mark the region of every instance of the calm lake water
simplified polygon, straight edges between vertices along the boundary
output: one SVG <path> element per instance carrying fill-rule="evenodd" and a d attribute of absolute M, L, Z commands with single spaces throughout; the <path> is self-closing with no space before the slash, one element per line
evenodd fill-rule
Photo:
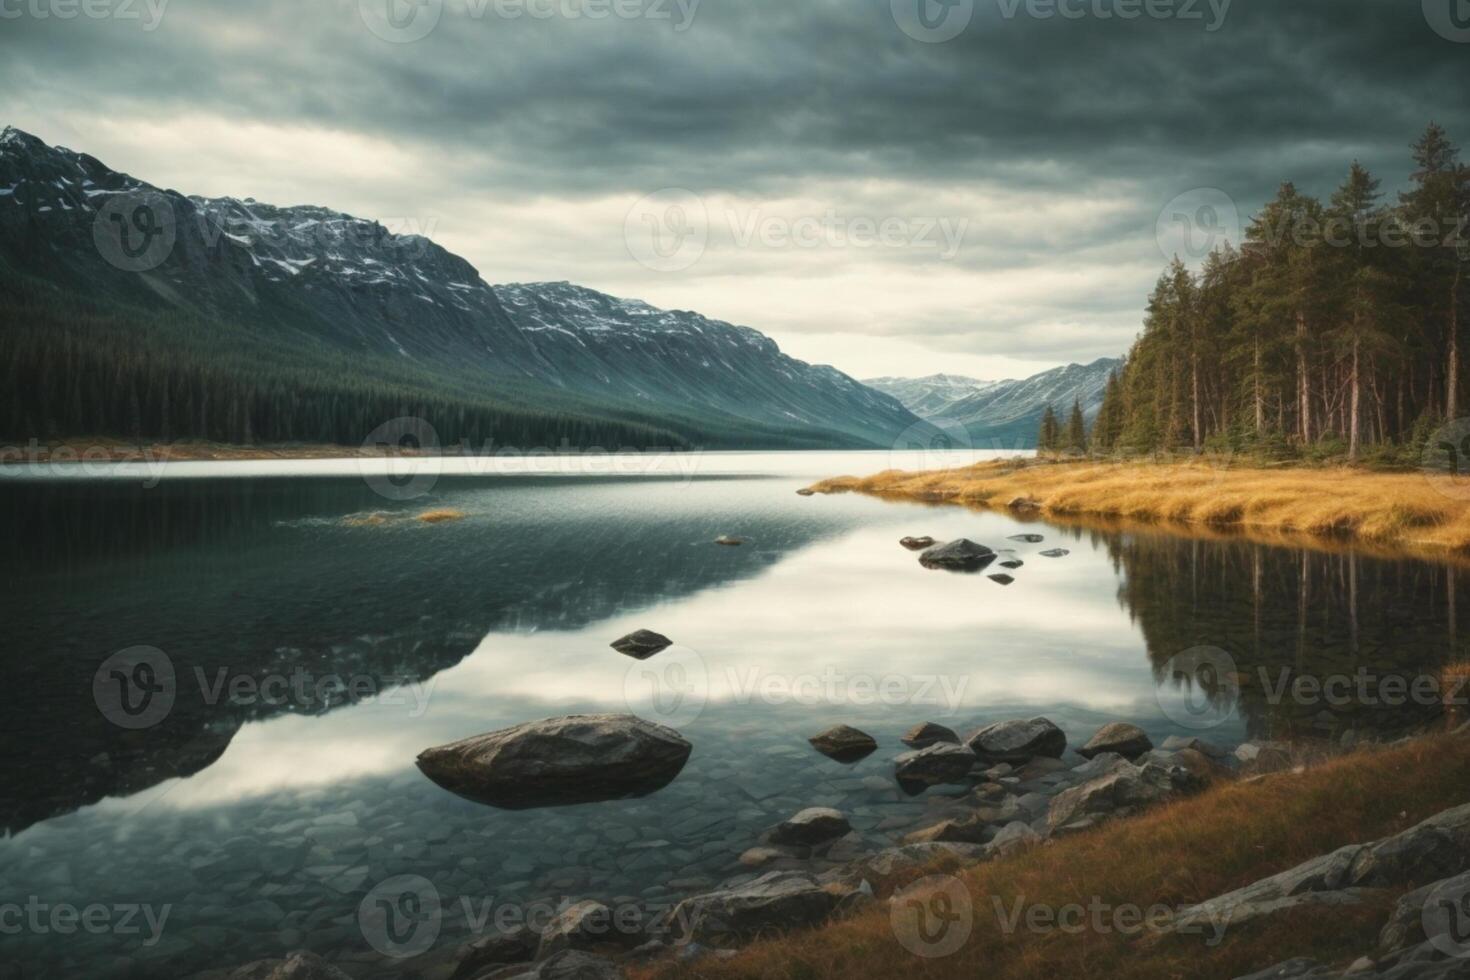
<path fill-rule="evenodd" d="M 833 805 L 848 813 L 865 849 L 887 847 L 924 822 L 926 798 L 904 795 L 891 778 L 902 731 L 929 719 L 967 733 L 983 722 L 1046 714 L 1079 746 L 1106 721 L 1133 720 L 1155 738 L 1196 734 L 1228 746 L 1253 736 L 1385 737 L 1433 719 L 1437 706 L 1389 697 L 1271 698 L 1279 678 L 1431 675 L 1464 652 L 1456 621 L 1470 574 L 1433 564 L 1165 536 L 1064 529 L 1002 515 L 846 496 L 801 498 L 793 491 L 819 477 L 941 462 L 879 453 L 727 454 L 667 460 L 499 462 L 500 470 L 363 478 L 358 461 L 176 465 L 166 478 L 124 466 L 85 480 L 58 479 L 55 470 L 0 473 L 0 569 L 11 699 L 3 721 L 0 862 L 1 927 L 30 916 L 27 927 L 5 937 L 0 977 L 176 976 L 310 947 L 358 976 L 410 974 L 475 931 L 473 910 L 593 897 L 656 906 L 744 871 L 736 859 L 773 825 L 806 805 Z M 644 798 L 511 813 L 468 802 L 433 785 L 413 765 L 421 749 L 521 722 L 574 712 L 632 712 L 679 729 L 695 749 L 673 783 Z M 363 930 L 357 911 L 383 881 L 406 875 L 430 882 L 445 911 L 422 958 L 388 959 Z M 970 539 L 1015 553 L 1014 583 L 926 570 L 896 542 L 906 534 Z M 870 731 L 881 750 L 847 766 L 815 754 L 805 738 L 840 722 Z M 638 627 L 664 632 L 677 645 L 644 663 L 617 654 L 607 644 Z M 110 692 L 117 666 L 155 695 L 121 706 Z M 89 926 L 50 914 L 57 906 L 100 907 Z M 463 511 L 463 519 L 429 524 L 416 516 L 435 507 Z M 737 549 L 712 544 L 723 533 L 748 539 Z"/>

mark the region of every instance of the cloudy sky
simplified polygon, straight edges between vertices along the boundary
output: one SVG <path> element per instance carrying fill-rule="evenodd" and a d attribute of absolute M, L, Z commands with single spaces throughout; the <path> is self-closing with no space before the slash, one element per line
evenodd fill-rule
<path fill-rule="evenodd" d="M 1357 157 L 1397 189 L 1409 173 L 1408 145 L 1433 118 L 1470 148 L 1470 25 L 1458 0 L 247 0 L 0 0 L 0 119 L 146 179 L 184 192 L 325 205 L 430 236 L 473 262 L 489 282 L 563 279 L 760 328 L 795 355 L 864 376 L 945 371 L 1000 378 L 1123 352 L 1138 330 L 1144 298 L 1170 251 L 1191 250 L 1238 225 L 1286 178 L 1325 195 Z"/>

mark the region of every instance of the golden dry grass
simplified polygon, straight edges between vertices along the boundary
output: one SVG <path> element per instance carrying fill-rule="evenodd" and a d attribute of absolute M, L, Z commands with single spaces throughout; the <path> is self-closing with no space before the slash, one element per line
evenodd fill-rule
<path fill-rule="evenodd" d="M 925 959 L 914 955 L 898 943 L 885 901 L 820 930 L 796 932 L 755 944 L 728 960 L 705 958 L 692 964 L 658 963 L 632 972 L 636 980 L 692 976 L 717 980 L 839 980 L 898 977 L 1028 980 L 1039 977 L 1098 978 L 1225 978 L 1239 976 L 1299 955 L 1343 964 L 1370 950 L 1393 902 L 1390 895 L 1361 907 L 1307 909 L 1228 931 L 1220 943 L 1207 946 L 1207 936 L 1174 936 L 1154 943 L 1136 932 L 1084 930 L 1073 932 L 1006 931 L 996 907 L 1085 905 L 1095 900 L 1112 908 L 1189 905 L 1237 888 L 1347 844 L 1388 836 L 1470 798 L 1470 741 L 1459 735 L 1438 735 L 1380 751 L 1354 753 L 1300 774 L 1285 774 L 1250 783 L 1223 783 L 1195 797 L 1001 860 L 961 870 L 939 867 L 959 877 L 971 896 L 974 927 L 965 947 L 948 957 Z M 892 891 L 891 881 L 879 889 L 880 899 Z"/>
<path fill-rule="evenodd" d="M 420 513 L 417 517 L 418 521 L 426 523 L 441 523 L 461 520 L 469 516 L 463 511 L 451 508 L 438 508 Z"/>
<path fill-rule="evenodd" d="M 983 463 L 969 468 L 914 473 L 892 470 L 865 478 L 845 476 L 819 482 L 810 489 L 820 493 L 861 492 L 883 497 L 1003 509 L 1019 498 L 1034 502 L 1037 514 L 1063 519 L 1104 518 L 1143 522 L 1166 522 L 1210 530 L 1228 530 L 1276 541 L 1289 537 L 1349 540 L 1398 551 L 1429 554 L 1470 553 L 1470 478 L 1450 479 L 1417 473 L 1376 473 L 1347 468 L 1248 468 L 1202 463 L 1100 462 L 1057 462 L 1041 460 L 1009 460 Z"/>

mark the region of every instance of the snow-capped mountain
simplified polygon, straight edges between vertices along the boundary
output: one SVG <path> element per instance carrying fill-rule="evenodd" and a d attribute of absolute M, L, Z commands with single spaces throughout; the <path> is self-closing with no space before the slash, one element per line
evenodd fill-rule
<path fill-rule="evenodd" d="M 937 374 L 920 378 L 886 377 L 864 379 L 863 384 L 895 397 L 911 411 L 923 418 L 936 415 L 955 402 L 1007 382 L 980 380 L 960 375 Z"/>
<path fill-rule="evenodd" d="M 566 283 L 492 286 L 466 261 L 418 234 L 397 234 L 380 224 L 316 206 L 279 207 L 249 199 L 190 197 L 114 171 L 90 156 L 48 144 L 11 127 L 0 134 L 0 277 L 47 283 L 90 303 L 142 312 L 143 318 L 188 317 L 207 323 L 219 342 L 255 361 L 322 356 L 322 371 L 346 354 L 388 383 L 425 387 L 438 399 L 468 392 L 515 407 L 593 419 L 612 418 L 670 429 L 696 444 L 713 432 L 719 442 L 758 445 L 886 445 L 920 421 L 897 401 L 831 368 L 795 360 L 754 329 L 620 299 Z"/>
<path fill-rule="evenodd" d="M 960 391 L 967 379 L 944 375 L 921 379 L 878 379 L 867 383 L 897 396 L 910 409 L 945 428 L 953 424 L 963 425 L 976 448 L 1016 449 L 1034 447 L 1041 419 L 1049 404 L 1064 421 L 1075 400 L 1079 400 L 1089 425 L 1099 410 L 1110 373 L 1121 368 L 1122 359 L 1104 358 L 1087 365 L 1073 364 L 1043 372 L 1027 379 L 992 382 L 974 382 L 974 390 Z M 962 382 L 958 384 L 939 383 L 936 378 Z"/>

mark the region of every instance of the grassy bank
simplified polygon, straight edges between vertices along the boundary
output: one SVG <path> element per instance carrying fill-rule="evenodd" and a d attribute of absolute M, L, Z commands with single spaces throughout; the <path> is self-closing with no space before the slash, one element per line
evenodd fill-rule
<path fill-rule="evenodd" d="M 948 869 L 966 886 L 973 911 L 973 930 L 963 949 L 944 957 L 916 957 L 897 941 L 888 905 L 881 901 L 845 921 L 755 944 L 728 960 L 701 959 L 696 965 L 658 964 L 633 974 L 642 978 L 696 976 L 712 980 L 922 977 L 1030 980 L 1035 977 L 1104 978 L 1230 978 L 1300 955 L 1342 965 L 1371 950 L 1392 905 L 1393 895 L 1355 907 L 1304 908 L 1232 930 L 1213 946 L 1214 935 L 1176 936 L 1152 943 L 1132 929 L 1092 928 L 1064 932 L 1006 928 L 1004 918 L 1018 907 L 1106 906 L 1173 907 L 1195 903 L 1270 875 L 1343 845 L 1387 836 L 1470 799 L 1470 739 L 1441 734 L 1381 751 L 1356 753 L 1299 774 L 1284 774 L 1249 783 L 1221 783 L 1199 796 L 1000 860 L 963 870 Z M 881 899 L 902 883 L 886 882 L 877 890 Z"/>
<path fill-rule="evenodd" d="M 1431 477 L 1422 473 L 1378 473 L 1346 468 L 1248 468 L 1200 463 L 1005 461 L 989 462 L 962 469 L 912 473 L 891 470 L 869 477 L 837 477 L 811 487 L 820 493 L 859 492 L 890 498 L 1004 509 L 1026 500 L 1029 512 L 1062 519 L 1090 517 L 1173 524 L 1213 531 L 1227 530 L 1278 542 L 1284 539 L 1316 539 L 1323 544 L 1356 541 L 1382 549 L 1425 554 L 1470 553 L 1470 478 Z"/>

